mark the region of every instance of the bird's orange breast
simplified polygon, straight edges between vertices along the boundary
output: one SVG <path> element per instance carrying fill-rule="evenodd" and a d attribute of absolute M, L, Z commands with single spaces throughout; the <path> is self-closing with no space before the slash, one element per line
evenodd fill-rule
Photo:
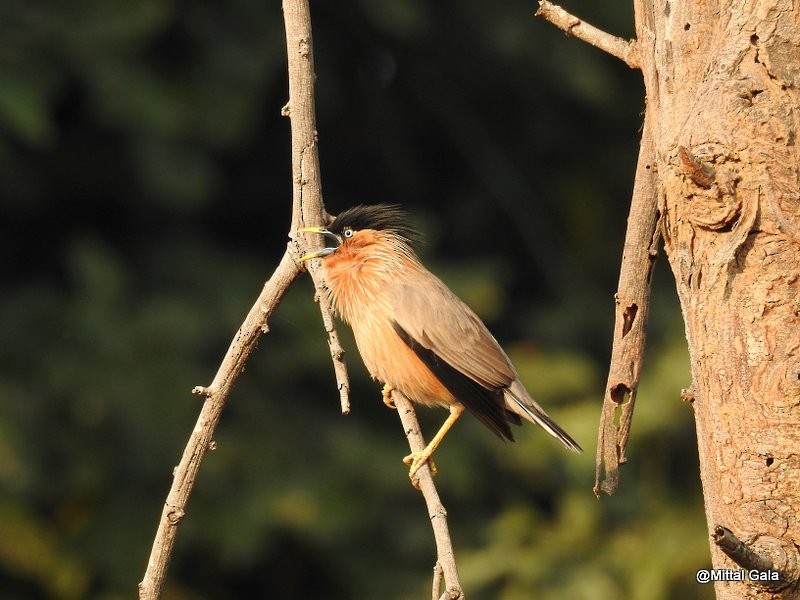
<path fill-rule="evenodd" d="M 351 322 L 359 350 L 366 366 L 373 378 L 388 384 L 397 389 L 416 402 L 429 405 L 448 405 L 454 403 L 456 399 L 450 393 L 408 346 L 404 343 L 391 326 L 387 319 L 386 323 L 365 323 Z"/>

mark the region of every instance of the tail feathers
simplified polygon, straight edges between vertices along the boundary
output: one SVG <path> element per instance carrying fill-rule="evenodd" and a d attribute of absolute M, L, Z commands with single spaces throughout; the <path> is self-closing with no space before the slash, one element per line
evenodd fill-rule
<path fill-rule="evenodd" d="M 506 391 L 506 403 L 509 410 L 540 426 L 551 435 L 557 439 L 568 449 L 575 452 L 582 452 L 583 450 L 577 442 L 548 415 L 530 396 L 520 382 L 516 379 Z"/>

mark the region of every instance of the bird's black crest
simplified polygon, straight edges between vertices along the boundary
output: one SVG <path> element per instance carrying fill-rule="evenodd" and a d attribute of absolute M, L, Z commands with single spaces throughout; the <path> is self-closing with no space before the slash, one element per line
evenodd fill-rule
<path fill-rule="evenodd" d="M 397 205 L 379 204 L 377 205 L 359 205 L 341 212 L 329 226 L 328 230 L 336 234 L 341 234 L 344 229 L 348 227 L 355 231 L 369 229 L 384 231 L 389 231 L 402 237 L 411 242 L 419 242 L 420 235 L 407 224 L 407 213 Z"/>

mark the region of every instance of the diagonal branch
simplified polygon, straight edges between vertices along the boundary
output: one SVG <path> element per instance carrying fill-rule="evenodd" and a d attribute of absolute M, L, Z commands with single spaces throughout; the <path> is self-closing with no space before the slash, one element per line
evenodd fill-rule
<path fill-rule="evenodd" d="M 459 579 L 451 540 L 447 523 L 447 513 L 440 499 L 429 467 L 427 463 L 417 471 L 418 480 L 413 483 L 418 486 L 424 497 L 434 534 L 437 551 L 437 564 L 434 570 L 434 597 L 439 597 L 437 593 L 443 575 L 447 588 L 440 597 L 445 600 L 463 600 L 464 596 Z M 391 392 L 412 453 L 424 450 L 425 444 L 412 403 L 397 389 Z"/>
<path fill-rule="evenodd" d="M 179 525 L 185 515 L 187 503 L 206 451 L 213 447 L 213 435 L 232 388 L 261 335 L 267 330 L 267 321 L 288 288 L 300 272 L 292 256 L 292 252 L 287 250 L 233 339 L 211 384 L 207 387 L 198 386 L 192 391 L 206 397 L 196 424 L 190 436 L 179 464 L 174 470 L 173 481 L 164 506 L 144 577 L 139 585 L 139 600 L 157 600 L 160 596 Z"/>
<path fill-rule="evenodd" d="M 542 17 L 566 33 L 592 45 L 605 52 L 620 59 L 630 67 L 636 69 L 641 68 L 637 42 L 633 40 L 625 40 L 601 30 L 572 15 L 562 8 L 546 0 L 540 0 L 538 9 L 534 15 Z"/>
<path fill-rule="evenodd" d="M 615 296 L 616 314 L 611 361 L 599 428 L 594 493 L 613 494 L 618 485 L 620 466 L 627 460 L 625 455 L 639 380 L 646 339 L 646 324 L 649 307 L 651 277 L 660 237 L 658 226 L 659 218 L 654 147 L 650 132 L 650 116 L 645 121 L 623 253 L 618 290 Z"/>

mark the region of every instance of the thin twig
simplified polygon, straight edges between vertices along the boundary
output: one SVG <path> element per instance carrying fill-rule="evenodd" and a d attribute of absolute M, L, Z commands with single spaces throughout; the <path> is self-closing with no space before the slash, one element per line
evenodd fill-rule
<path fill-rule="evenodd" d="M 616 302 L 616 316 L 611 360 L 598 435 L 594 492 L 599 498 L 599 493 L 613 494 L 618 485 L 620 465 L 627 461 L 625 454 L 637 392 L 646 339 L 646 324 L 649 307 L 651 277 L 659 243 L 656 167 L 648 115 L 645 121 L 622 259 Z M 615 425 L 619 410 L 619 426 Z"/>
<path fill-rule="evenodd" d="M 334 368 L 334 372 L 340 397 L 341 412 L 346 415 L 350 413 L 349 394 L 349 380 L 345 358 L 345 351 L 341 345 L 335 325 L 332 306 L 328 294 L 319 291 L 325 284 L 317 265 L 309 265 L 309 270 L 317 290 L 317 297 L 325 330 L 328 336 L 329 349 Z"/>
<path fill-rule="evenodd" d="M 568 34 L 590 44 L 607 53 L 620 59 L 630 67 L 637 69 L 641 67 L 639 57 L 637 41 L 633 40 L 625 40 L 601 30 L 572 15 L 559 6 L 545 0 L 540 0 L 535 16 L 540 16 Z"/>
<path fill-rule="evenodd" d="M 441 584 L 442 582 L 444 573 L 441 564 L 437 561 L 434 567 L 433 572 L 432 595 L 432 600 L 438 600 L 440 597 Z"/>
<path fill-rule="evenodd" d="M 186 513 L 186 508 L 200 465 L 207 450 L 213 448 L 213 435 L 234 383 L 243 369 L 246 362 L 266 328 L 269 318 L 285 292 L 300 272 L 291 252 L 287 250 L 236 334 L 211 384 L 207 387 L 198 386 L 192 391 L 206 397 L 195 427 L 190 436 L 180 462 L 174 470 L 173 481 L 164 506 L 145 574 L 139 585 L 139 596 L 141 600 L 157 600 L 160 596 L 179 525 Z"/>
<path fill-rule="evenodd" d="M 463 599 L 464 595 L 459 579 L 451 540 L 447 523 L 447 513 L 440 499 L 429 467 L 427 463 L 417 471 L 417 483 L 426 503 L 434 534 L 437 551 L 437 562 L 441 567 L 446 586 L 443 598 L 450 598 L 454 600 Z M 398 390 L 393 390 L 392 395 L 412 453 L 424 450 L 425 444 L 412 403 Z"/>

